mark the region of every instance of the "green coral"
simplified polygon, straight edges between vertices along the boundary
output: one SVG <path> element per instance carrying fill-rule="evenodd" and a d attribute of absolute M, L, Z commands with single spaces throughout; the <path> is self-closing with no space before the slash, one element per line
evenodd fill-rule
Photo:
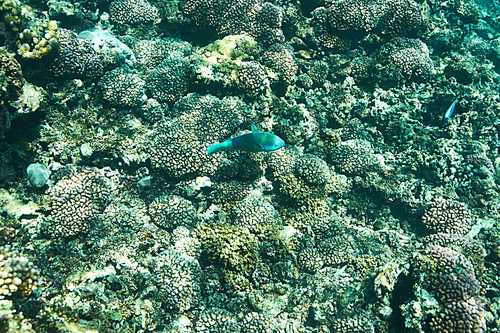
<path fill-rule="evenodd" d="M 227 224 L 214 224 L 202 223 L 194 230 L 193 235 L 199 240 L 202 245 L 202 265 L 215 265 L 225 272 L 232 272 L 244 276 L 250 274 L 256 267 L 258 260 L 258 243 L 246 228 Z M 236 278 L 232 275 L 232 279 Z"/>
<path fill-rule="evenodd" d="M 242 77 L 248 76 L 246 72 L 248 65 L 258 54 L 260 50 L 255 40 L 247 35 L 244 34 L 240 35 L 233 35 L 227 36 L 210 44 L 205 47 L 198 50 L 192 58 L 198 80 L 208 85 L 223 87 L 228 88 L 241 86 L 245 88 L 248 84 L 248 88 L 251 92 L 257 88 L 251 85 L 251 79 L 246 80 Z M 258 67 L 259 74 L 265 79 L 262 75 L 263 68 Z"/>

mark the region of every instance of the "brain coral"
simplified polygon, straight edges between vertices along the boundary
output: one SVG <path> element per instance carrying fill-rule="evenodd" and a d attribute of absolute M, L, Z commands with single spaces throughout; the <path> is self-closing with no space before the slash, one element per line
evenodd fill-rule
<path fill-rule="evenodd" d="M 147 1 L 143 0 L 114 0 L 110 5 L 110 19 L 118 23 L 135 24 L 151 22 L 156 20 L 158 16 L 158 10 L 154 7 L 150 5 Z"/>
<path fill-rule="evenodd" d="M 98 172 L 90 168 L 85 168 L 69 166 L 58 171 L 58 174 L 63 176 L 56 183 L 47 193 L 45 197 L 50 214 L 46 219 L 42 228 L 46 234 L 52 237 L 68 237 L 87 232 L 93 222 L 104 209 L 109 198 L 109 189 L 106 179 Z"/>
<path fill-rule="evenodd" d="M 104 100 L 115 106 L 127 106 L 131 107 L 140 105 L 144 99 L 145 93 L 144 87 L 145 83 L 138 75 L 121 68 L 119 68 L 106 72 L 99 82 L 99 86 L 101 89 Z"/>

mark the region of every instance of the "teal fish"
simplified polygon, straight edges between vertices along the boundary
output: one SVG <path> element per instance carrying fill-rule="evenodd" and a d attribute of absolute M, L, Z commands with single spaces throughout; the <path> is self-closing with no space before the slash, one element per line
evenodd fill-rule
<path fill-rule="evenodd" d="M 443 119 L 443 124 L 442 126 L 444 127 L 453 114 L 454 110 L 459 98 L 460 98 L 461 94 L 459 94 L 454 101 L 449 107 L 445 113 Z"/>
<path fill-rule="evenodd" d="M 284 146 L 285 142 L 279 137 L 271 133 L 258 131 L 255 125 L 251 125 L 252 132 L 248 133 L 232 138 L 220 143 L 207 147 L 207 153 L 210 154 L 224 150 L 237 150 L 251 152 L 274 151 Z"/>

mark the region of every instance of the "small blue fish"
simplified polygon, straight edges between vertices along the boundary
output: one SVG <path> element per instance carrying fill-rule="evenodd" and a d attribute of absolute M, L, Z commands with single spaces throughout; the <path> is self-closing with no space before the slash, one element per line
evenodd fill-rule
<path fill-rule="evenodd" d="M 454 101 L 449 107 L 445 113 L 443 118 L 443 122 L 442 126 L 444 127 L 453 114 L 454 110 L 459 98 L 460 98 L 461 94 L 459 94 Z"/>
<path fill-rule="evenodd" d="M 279 137 L 271 133 L 258 131 L 255 125 L 251 125 L 252 132 L 248 133 L 232 138 L 220 143 L 207 147 L 207 153 L 210 154 L 224 150 L 237 150 L 251 152 L 274 151 L 284 146 L 285 142 Z"/>

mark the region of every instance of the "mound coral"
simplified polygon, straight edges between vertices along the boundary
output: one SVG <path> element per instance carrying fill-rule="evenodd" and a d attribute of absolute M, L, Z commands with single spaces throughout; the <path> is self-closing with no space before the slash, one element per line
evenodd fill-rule
<path fill-rule="evenodd" d="M 135 24 L 151 22 L 156 20 L 158 16 L 158 11 L 155 7 L 150 5 L 147 1 L 143 0 L 114 0 L 110 5 L 110 16 L 112 20 L 118 23 Z"/>
<path fill-rule="evenodd" d="M 126 106 L 131 107 L 140 105 L 144 99 L 145 91 L 144 87 L 146 83 L 139 76 L 126 70 L 121 68 L 118 68 L 105 73 L 99 82 L 99 86 L 101 89 L 104 100 L 115 106 Z"/>
<path fill-rule="evenodd" d="M 52 188 L 47 193 L 45 199 L 47 208 L 51 213 L 45 220 L 42 226 L 43 233 L 54 237 L 69 237 L 88 232 L 93 222 L 103 210 L 109 198 L 109 188 L 105 178 L 98 172 L 93 169 L 70 166 L 58 171 L 60 178 Z"/>
<path fill-rule="evenodd" d="M 422 218 L 423 224 L 430 229 L 437 232 L 450 233 L 456 235 L 463 235 L 467 234 L 471 226 L 471 212 L 464 203 L 459 202 L 449 199 L 444 199 L 440 198 L 432 202 Z"/>

